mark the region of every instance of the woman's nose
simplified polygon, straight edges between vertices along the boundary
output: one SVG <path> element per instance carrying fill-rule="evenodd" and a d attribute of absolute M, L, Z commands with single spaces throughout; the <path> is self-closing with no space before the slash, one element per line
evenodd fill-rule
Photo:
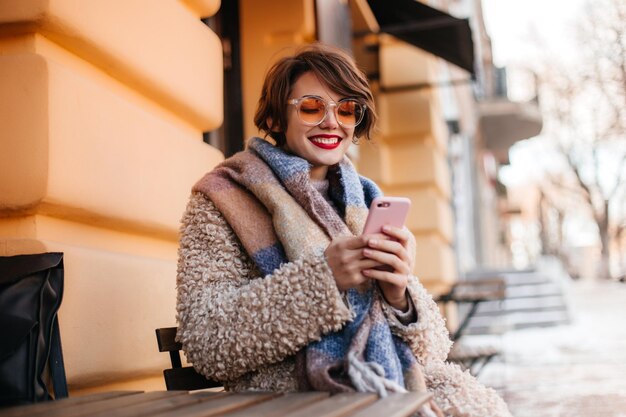
<path fill-rule="evenodd" d="M 329 105 L 326 111 L 326 115 L 324 119 L 320 124 L 321 128 L 336 129 L 338 126 L 338 122 L 336 117 L 335 108 L 336 107 L 330 106 Z"/>

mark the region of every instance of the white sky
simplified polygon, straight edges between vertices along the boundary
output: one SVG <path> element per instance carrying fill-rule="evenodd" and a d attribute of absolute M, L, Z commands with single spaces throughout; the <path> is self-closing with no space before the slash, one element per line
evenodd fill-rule
<path fill-rule="evenodd" d="M 583 11 L 586 0 L 482 0 L 486 28 L 491 39 L 494 64 L 499 67 L 507 66 L 509 81 L 513 80 L 518 91 L 524 80 L 516 79 L 514 68 L 532 68 L 537 60 L 548 57 L 562 61 L 575 61 L 576 53 L 576 31 L 575 22 Z M 500 169 L 500 179 L 510 187 L 540 180 L 546 167 L 554 167 L 550 155 L 544 150 L 545 138 L 539 137 L 519 142 L 510 149 L 511 165 Z M 576 221 L 576 244 L 585 245 L 595 240 L 595 233 L 581 233 L 581 222 Z M 516 99 L 524 96 L 509 85 L 509 91 Z"/>
<path fill-rule="evenodd" d="M 560 54 L 569 55 L 575 52 L 575 46 L 573 29 L 576 18 L 582 11 L 584 0 L 482 0 L 485 23 L 492 42 L 494 61 L 497 66 L 502 66 L 517 63 L 523 63 L 527 60 L 536 58 L 537 41 L 541 41 L 541 46 Z"/>
<path fill-rule="evenodd" d="M 507 66 L 509 78 L 517 83 L 513 86 L 509 86 L 509 92 L 516 96 L 524 96 L 518 91 L 522 80 L 516 78 L 515 67 L 522 68 L 533 67 L 533 63 L 548 56 L 562 60 L 569 60 L 576 56 L 575 22 L 583 11 L 586 0 L 482 0 L 483 10 L 486 28 L 492 42 L 493 58 L 496 66 Z M 542 141 L 539 137 L 534 140 L 521 141 L 512 147 L 510 153 L 511 165 L 501 170 L 500 177 L 505 184 L 512 186 L 539 179 L 543 174 L 542 169 L 536 169 L 538 160 L 549 158 L 542 150 Z M 544 161 L 540 165 L 545 166 L 551 163 Z"/>

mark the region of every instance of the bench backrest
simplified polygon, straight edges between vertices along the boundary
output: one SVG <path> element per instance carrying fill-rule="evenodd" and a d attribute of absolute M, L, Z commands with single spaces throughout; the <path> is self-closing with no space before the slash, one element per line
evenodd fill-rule
<path fill-rule="evenodd" d="M 177 330 L 176 326 L 167 328 L 160 328 L 156 329 L 156 335 L 158 346 L 160 352 L 169 352 L 172 366 L 172 368 L 163 370 L 167 390 L 193 390 L 217 387 L 223 386 L 218 382 L 210 380 L 199 374 L 190 366 L 186 367 L 182 367 L 180 352 L 182 345 L 175 340 Z"/>

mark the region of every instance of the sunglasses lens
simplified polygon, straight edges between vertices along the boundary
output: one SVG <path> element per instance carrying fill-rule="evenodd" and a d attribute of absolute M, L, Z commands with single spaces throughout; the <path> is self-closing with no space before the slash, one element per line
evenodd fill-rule
<path fill-rule="evenodd" d="M 345 126 L 354 126 L 360 122 L 363 115 L 363 109 L 361 105 L 357 100 L 351 99 L 347 99 L 339 102 L 337 108 L 337 118 L 340 123 Z"/>
<path fill-rule="evenodd" d="M 325 116 L 326 112 L 326 106 L 325 102 L 320 99 L 311 97 L 305 97 L 300 101 L 299 110 L 299 114 L 302 121 L 306 123 L 312 124 L 316 124 L 320 123 Z"/>

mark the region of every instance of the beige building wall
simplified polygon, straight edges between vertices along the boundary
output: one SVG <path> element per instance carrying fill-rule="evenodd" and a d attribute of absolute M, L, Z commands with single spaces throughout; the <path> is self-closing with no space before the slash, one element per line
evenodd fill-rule
<path fill-rule="evenodd" d="M 5 0 L 0 2 L 0 126 L 0 256 L 58 250 L 65 253 L 65 295 L 59 316 L 70 393 L 88 389 L 134 388 L 141 389 L 163 388 L 161 372 L 170 359 L 156 350 L 154 328 L 175 325 L 175 280 L 178 224 L 193 182 L 222 159 L 221 153 L 202 142 L 202 132 L 218 127 L 222 121 L 222 51 L 219 39 L 199 19 L 214 14 L 219 7 L 219 0 L 160 1 L 158 7 L 150 0 L 109 1 L 29 0 Z"/>
<path fill-rule="evenodd" d="M 415 273 L 426 286 L 433 291 L 438 291 L 456 280 L 456 267 L 452 248 L 453 234 L 453 216 L 450 204 L 450 180 L 447 159 L 447 132 L 437 94 L 434 89 L 418 89 L 394 92 L 384 92 L 385 88 L 433 82 L 436 77 L 436 63 L 435 58 L 412 46 L 388 36 L 381 36 L 379 53 L 380 69 L 380 90 L 376 96 L 377 106 L 380 118 L 378 135 L 373 143 L 361 143 L 360 148 L 359 170 L 365 175 L 375 180 L 388 195 L 408 196 L 413 202 L 407 225 L 417 239 L 417 259 Z"/>

